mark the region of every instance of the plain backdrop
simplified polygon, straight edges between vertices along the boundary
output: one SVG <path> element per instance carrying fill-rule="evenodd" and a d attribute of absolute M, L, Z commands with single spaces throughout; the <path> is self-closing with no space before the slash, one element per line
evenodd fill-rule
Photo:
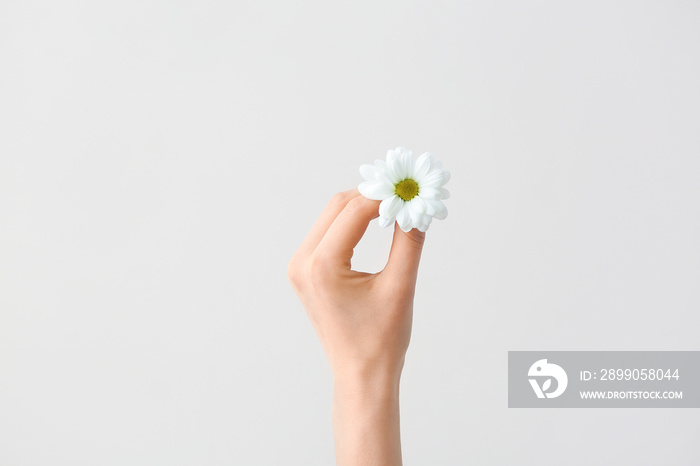
<path fill-rule="evenodd" d="M 359 184 L 358 168 L 399 145 L 434 153 L 452 173 L 449 217 L 428 230 L 416 296 L 414 331 L 402 382 L 403 451 L 406 465 L 700 464 L 700 411 L 691 409 L 507 409 L 507 350 L 699 350 L 700 259 L 700 3 L 688 1 L 353 1 L 1 1 L 0 6 L 0 465 L 333 465 L 330 415 L 332 378 L 319 342 L 286 278 L 286 263 L 332 194 Z M 372 223 L 356 254 L 355 268 L 378 272 L 386 262 L 392 233 Z"/>

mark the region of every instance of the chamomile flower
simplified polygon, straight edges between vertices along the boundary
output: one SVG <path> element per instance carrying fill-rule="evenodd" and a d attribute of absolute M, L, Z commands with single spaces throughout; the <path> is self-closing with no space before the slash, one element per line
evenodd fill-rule
<path fill-rule="evenodd" d="M 402 147 L 387 151 L 386 161 L 376 160 L 374 165 L 365 164 L 360 167 L 360 173 L 366 181 L 357 186 L 361 194 L 370 199 L 382 201 L 379 207 L 379 224 L 383 227 L 391 226 L 395 220 L 403 231 L 408 232 L 414 227 L 425 233 L 433 218 L 445 219 L 448 211 L 441 200 L 449 198 L 449 192 L 443 186 L 450 180 L 450 173 L 442 169 L 441 162 L 435 161 L 431 153 L 424 153 L 414 161 L 412 151 Z"/>

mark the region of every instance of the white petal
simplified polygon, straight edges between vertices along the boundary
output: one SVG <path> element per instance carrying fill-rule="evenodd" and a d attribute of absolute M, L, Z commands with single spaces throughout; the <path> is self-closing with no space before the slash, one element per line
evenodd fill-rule
<path fill-rule="evenodd" d="M 387 166 L 387 171 L 381 170 L 377 170 L 375 174 L 377 182 L 388 185 L 392 187 L 392 193 L 394 189 L 393 187 L 396 184 L 395 177 L 390 174 L 390 170 Z"/>
<path fill-rule="evenodd" d="M 370 199 L 377 200 L 383 200 L 388 198 L 394 195 L 393 186 L 389 184 L 377 182 L 366 181 L 361 183 L 358 187 L 359 192 L 364 196 Z"/>
<path fill-rule="evenodd" d="M 405 204 L 402 209 L 398 212 L 396 219 L 401 229 L 406 232 L 410 231 L 411 227 L 410 225 L 411 221 L 409 210 Z"/>
<path fill-rule="evenodd" d="M 426 213 L 427 209 L 427 205 L 424 200 L 420 197 L 415 197 L 409 202 L 412 204 L 412 208 L 414 209 L 421 214 L 421 215 Z"/>
<path fill-rule="evenodd" d="M 376 181 L 388 184 L 394 185 L 395 183 L 394 177 L 390 175 L 389 171 L 390 171 L 389 167 L 385 161 L 379 159 L 374 161 L 376 166 L 375 175 Z"/>
<path fill-rule="evenodd" d="M 400 163 L 402 178 L 403 179 L 411 177 L 414 168 L 413 155 L 411 151 L 404 148 L 402 148 L 403 150 L 400 156 Z"/>
<path fill-rule="evenodd" d="M 432 221 L 432 217 L 427 215 L 424 215 L 420 224 L 417 228 L 422 232 L 426 232 L 430 225 Z"/>
<path fill-rule="evenodd" d="M 446 184 L 451 178 L 451 174 L 449 171 L 443 170 L 443 180 L 441 184 L 442 185 Z"/>
<path fill-rule="evenodd" d="M 395 178 L 394 181 L 398 182 L 406 178 L 405 172 L 405 168 L 403 166 L 404 153 L 406 149 L 402 147 L 397 147 L 396 149 L 392 150 L 387 153 L 387 163 L 391 166 L 392 172 Z"/>
<path fill-rule="evenodd" d="M 422 180 L 421 187 L 432 187 L 437 188 L 445 184 L 449 178 L 449 172 L 442 170 L 433 170 L 431 169 L 428 173 Z"/>
<path fill-rule="evenodd" d="M 431 187 L 436 188 L 440 186 L 440 182 L 442 179 L 442 171 L 432 170 L 421 180 L 421 189 L 426 189 L 424 188 Z"/>
<path fill-rule="evenodd" d="M 432 216 L 435 218 L 439 220 L 443 220 L 447 217 L 448 213 L 447 209 L 442 202 L 438 201 L 440 206 L 440 209 Z"/>
<path fill-rule="evenodd" d="M 383 160 L 378 159 L 374 161 L 377 168 L 375 174 L 377 181 L 381 181 L 386 182 L 392 184 L 392 185 L 396 183 L 396 179 L 390 167 L 387 162 Z"/>
<path fill-rule="evenodd" d="M 438 188 L 428 187 L 423 187 L 422 185 L 419 192 L 419 196 L 424 199 L 428 199 L 439 200 L 442 194 Z"/>
<path fill-rule="evenodd" d="M 444 207 L 444 206 L 441 201 L 437 200 L 433 200 L 431 199 L 429 200 L 424 200 L 427 206 L 426 213 L 431 216 L 435 216 L 437 212 L 441 211 Z"/>
<path fill-rule="evenodd" d="M 410 223 L 406 225 L 402 227 L 403 226 L 399 225 L 402 230 L 407 233 L 409 233 L 413 228 L 413 227 Z"/>
<path fill-rule="evenodd" d="M 377 167 L 374 165 L 365 164 L 361 165 L 359 170 L 361 175 L 365 180 L 370 181 L 376 181 L 376 173 Z"/>
<path fill-rule="evenodd" d="M 395 184 L 404 179 L 405 177 L 403 174 L 404 170 L 400 156 L 396 155 L 388 159 L 387 166 L 387 172 L 393 184 Z"/>
<path fill-rule="evenodd" d="M 395 221 L 395 219 L 393 218 L 379 216 L 378 223 L 380 227 L 385 228 L 392 225 Z"/>
<path fill-rule="evenodd" d="M 391 183 L 395 184 L 403 179 L 402 172 L 400 165 L 400 156 L 394 151 L 391 150 L 387 152 L 386 167 L 386 174 Z"/>
<path fill-rule="evenodd" d="M 394 149 L 394 151 L 397 157 L 402 158 L 406 156 L 406 154 L 412 154 L 410 153 L 412 152 L 404 147 L 400 146 Z"/>
<path fill-rule="evenodd" d="M 412 152 L 406 148 L 400 147 L 395 148 L 396 158 L 396 173 L 399 181 L 411 177 L 413 170 L 413 159 Z"/>
<path fill-rule="evenodd" d="M 387 217 L 393 220 L 405 202 L 399 197 L 397 195 L 393 195 L 393 196 L 382 201 L 379 207 L 379 215 Z"/>
<path fill-rule="evenodd" d="M 423 214 L 421 210 L 421 205 L 417 202 L 412 201 L 408 203 L 408 208 L 411 220 L 411 225 L 416 228 L 421 222 Z"/>
<path fill-rule="evenodd" d="M 450 198 L 450 192 L 445 188 L 442 187 L 438 188 L 442 195 L 442 199 L 446 199 Z"/>
<path fill-rule="evenodd" d="M 432 153 L 427 152 L 419 156 L 415 164 L 413 171 L 412 178 L 420 184 L 420 180 L 428 173 L 432 160 Z"/>

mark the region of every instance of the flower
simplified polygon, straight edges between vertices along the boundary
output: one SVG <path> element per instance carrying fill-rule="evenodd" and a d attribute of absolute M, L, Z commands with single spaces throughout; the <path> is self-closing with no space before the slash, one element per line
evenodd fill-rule
<path fill-rule="evenodd" d="M 413 227 L 425 233 L 433 218 L 445 219 L 448 211 L 441 200 L 449 197 L 449 191 L 443 187 L 450 179 L 450 173 L 442 169 L 440 161 L 435 161 L 431 153 L 425 152 L 414 162 L 412 151 L 402 147 L 387 151 L 386 161 L 376 160 L 374 165 L 365 164 L 360 167 L 360 173 L 366 181 L 357 186 L 360 193 L 370 199 L 382 201 L 379 207 L 379 225 L 383 227 L 391 226 L 395 220 L 404 232 L 409 232 Z"/>

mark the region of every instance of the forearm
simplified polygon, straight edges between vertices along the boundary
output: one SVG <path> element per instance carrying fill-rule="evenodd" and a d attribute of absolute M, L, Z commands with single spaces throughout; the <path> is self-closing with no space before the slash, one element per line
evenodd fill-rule
<path fill-rule="evenodd" d="M 382 374 L 375 376 L 348 376 L 336 377 L 334 387 L 333 420 L 337 465 L 342 466 L 369 466 L 374 465 L 393 466 L 402 464 L 401 455 L 399 409 L 399 374 Z"/>

